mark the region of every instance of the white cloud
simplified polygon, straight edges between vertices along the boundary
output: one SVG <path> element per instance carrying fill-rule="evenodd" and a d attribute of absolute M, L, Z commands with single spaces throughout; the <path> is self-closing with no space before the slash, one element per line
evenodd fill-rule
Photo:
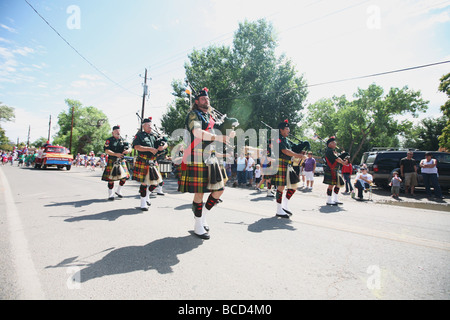
<path fill-rule="evenodd" d="M 14 28 L 7 26 L 3 24 L 0 24 L 0 27 L 12 33 L 18 33 Z"/>
<path fill-rule="evenodd" d="M 27 47 L 21 47 L 23 48 L 19 48 L 12 51 L 15 53 L 17 53 L 23 56 L 27 56 L 30 53 L 34 53 L 35 51 L 34 49 Z"/>
<path fill-rule="evenodd" d="M 11 106 L 9 107 L 14 107 L 15 117 L 14 122 L 8 122 L 2 123 L 2 127 L 5 131 L 6 136 L 12 140 L 12 141 L 16 142 L 18 137 L 20 142 L 26 142 L 27 140 L 29 126 L 31 126 L 30 133 L 30 141 L 31 143 L 41 137 L 48 137 L 48 129 L 49 115 L 42 115 L 42 113 L 33 113 L 18 107 Z"/>

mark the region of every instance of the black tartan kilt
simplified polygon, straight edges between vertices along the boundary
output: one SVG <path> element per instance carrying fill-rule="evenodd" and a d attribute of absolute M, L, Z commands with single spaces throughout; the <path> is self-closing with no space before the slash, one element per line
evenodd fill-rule
<path fill-rule="evenodd" d="M 101 181 L 102 180 L 105 181 L 119 181 L 117 180 L 113 180 L 109 178 L 110 175 L 113 168 L 114 164 L 117 159 L 118 158 L 113 158 L 109 157 L 108 160 L 108 162 L 104 170 Z M 121 165 L 123 169 L 127 175 L 126 179 L 129 179 L 130 177 L 129 171 L 127 167 L 126 160 L 122 158 Z M 122 180 L 124 179 L 119 179 Z"/>
<path fill-rule="evenodd" d="M 329 170 L 324 170 L 324 178 L 323 183 L 329 185 L 335 185 L 339 187 L 345 186 L 344 185 L 344 181 L 341 174 L 338 171 L 338 169 L 331 169 L 333 170 L 327 169 Z"/>

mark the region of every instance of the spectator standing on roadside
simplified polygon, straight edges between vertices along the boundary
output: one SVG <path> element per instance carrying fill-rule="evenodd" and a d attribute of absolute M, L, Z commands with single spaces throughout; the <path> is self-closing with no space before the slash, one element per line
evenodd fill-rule
<path fill-rule="evenodd" d="M 409 193 L 408 192 L 409 187 L 410 188 L 411 196 L 414 196 L 414 190 L 418 183 L 417 180 L 417 167 L 415 159 L 413 159 L 413 152 L 408 150 L 407 157 L 401 159 L 400 164 L 400 169 L 401 177 L 403 177 L 403 180 L 405 184 L 405 194 Z"/>
<path fill-rule="evenodd" d="M 344 159 L 344 164 L 342 168 L 342 173 L 344 178 L 345 184 L 345 191 L 346 193 L 351 192 L 353 191 L 353 187 L 351 183 L 351 177 L 353 170 L 352 164 L 350 162 L 349 156 Z"/>
<path fill-rule="evenodd" d="M 246 174 L 245 170 L 247 165 L 247 159 L 245 158 L 243 153 L 241 152 L 239 157 L 237 158 L 236 162 L 237 166 L 237 170 L 238 186 L 245 185 L 246 181 Z"/>
<path fill-rule="evenodd" d="M 252 158 L 250 154 L 247 154 L 247 158 L 246 156 L 247 161 L 246 170 L 245 168 L 246 174 L 246 179 L 248 182 L 247 186 L 251 187 L 253 183 L 254 174 L 254 170 L 255 162 L 253 158 Z"/>
<path fill-rule="evenodd" d="M 304 160 L 304 167 L 303 169 L 304 175 L 306 179 L 306 189 L 308 190 L 312 190 L 313 188 L 314 178 L 314 174 L 316 166 L 316 161 L 313 157 L 313 155 L 311 151 L 309 151 L 307 155 L 307 159 Z"/>
<path fill-rule="evenodd" d="M 427 195 L 431 198 L 431 192 L 430 183 L 433 187 L 434 191 L 434 196 L 438 199 L 443 199 L 441 189 L 438 181 L 438 177 L 437 160 L 432 158 L 432 153 L 428 151 L 425 155 L 425 159 L 421 160 L 420 164 L 423 180 L 426 190 Z"/>

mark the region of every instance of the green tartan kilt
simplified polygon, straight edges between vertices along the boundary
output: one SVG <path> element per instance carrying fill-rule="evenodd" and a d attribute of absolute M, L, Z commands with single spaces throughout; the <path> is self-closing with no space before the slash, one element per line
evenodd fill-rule
<path fill-rule="evenodd" d="M 148 172 L 149 166 L 147 163 L 147 160 L 157 161 L 155 156 L 141 155 L 139 155 L 136 159 L 134 166 L 132 180 L 143 183 Z"/>
<path fill-rule="evenodd" d="M 287 184 L 287 174 L 288 170 L 287 169 L 289 164 L 291 164 L 291 160 L 287 159 L 279 158 L 278 161 L 278 169 L 277 173 L 271 176 L 271 184 L 275 186 L 286 186 Z"/>
<path fill-rule="evenodd" d="M 119 181 L 117 180 L 113 180 L 109 178 L 110 175 L 114 165 L 116 158 L 112 159 L 110 156 L 108 159 L 108 161 L 103 173 L 102 178 L 101 180 L 106 181 Z M 128 179 L 131 177 L 130 176 L 125 159 L 122 159 L 121 164 L 121 165 L 123 169 L 127 175 L 126 179 Z"/>
<path fill-rule="evenodd" d="M 339 174 L 338 169 L 330 170 L 329 168 L 328 170 L 324 170 L 324 176 L 323 183 L 329 185 L 335 185 L 339 187 L 345 186 L 344 185 L 344 181 L 341 174 Z"/>

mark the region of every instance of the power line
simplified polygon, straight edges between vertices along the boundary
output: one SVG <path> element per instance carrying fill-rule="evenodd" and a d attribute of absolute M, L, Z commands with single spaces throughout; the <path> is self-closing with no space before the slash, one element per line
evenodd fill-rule
<path fill-rule="evenodd" d="M 420 69 L 434 66 L 443 64 L 450 63 L 450 59 L 445 61 L 437 62 L 428 64 L 411 67 L 400 69 L 377 73 L 366 75 L 336 80 L 324 82 L 308 85 L 302 86 L 295 88 L 293 88 L 287 91 L 277 91 L 258 93 L 229 98 L 219 99 L 215 99 L 215 101 L 233 100 L 263 95 L 288 93 L 294 90 L 314 87 L 343 82 L 345 82 L 362 79 L 381 76 L 391 74 Z"/>
<path fill-rule="evenodd" d="M 107 79 L 113 83 L 117 86 L 130 93 L 134 95 L 141 96 L 127 89 L 112 79 L 102 71 L 85 57 L 73 46 L 48 22 L 27 0 L 24 0 L 33 10 L 57 35 L 73 50 L 94 69 L 101 74 Z"/>

